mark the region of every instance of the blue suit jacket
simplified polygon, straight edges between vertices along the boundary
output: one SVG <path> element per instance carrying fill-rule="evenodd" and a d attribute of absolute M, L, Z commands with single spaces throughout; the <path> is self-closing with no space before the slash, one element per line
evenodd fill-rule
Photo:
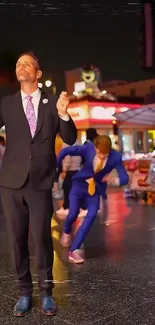
<path fill-rule="evenodd" d="M 99 193 L 100 195 L 104 196 L 107 185 L 105 182 L 102 182 L 103 177 L 108 174 L 114 169 L 116 169 L 118 173 L 118 176 L 120 180 L 120 186 L 126 185 L 129 181 L 129 177 L 126 171 L 123 163 L 121 154 L 115 150 L 111 149 L 107 162 L 104 168 L 99 172 L 95 174 L 93 167 L 93 162 L 95 155 L 96 157 L 96 152 L 94 144 L 91 142 L 81 146 L 75 146 L 64 148 L 60 153 L 57 159 L 57 165 L 59 169 L 61 166 L 62 161 L 66 155 L 75 156 L 79 156 L 83 157 L 85 162 L 83 166 L 80 171 L 76 173 L 73 177 L 73 179 L 86 180 L 92 177 L 95 179 Z"/>

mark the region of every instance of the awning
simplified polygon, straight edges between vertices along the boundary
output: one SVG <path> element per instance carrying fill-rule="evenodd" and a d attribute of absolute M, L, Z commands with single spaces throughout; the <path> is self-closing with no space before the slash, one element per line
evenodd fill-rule
<path fill-rule="evenodd" d="M 149 106 L 147 105 L 139 107 L 141 108 L 130 109 L 124 112 L 117 113 L 114 115 L 120 123 L 126 122 L 127 123 L 135 124 L 146 125 L 150 126 L 154 128 L 155 126 L 155 103 L 153 104 L 149 104 Z"/>

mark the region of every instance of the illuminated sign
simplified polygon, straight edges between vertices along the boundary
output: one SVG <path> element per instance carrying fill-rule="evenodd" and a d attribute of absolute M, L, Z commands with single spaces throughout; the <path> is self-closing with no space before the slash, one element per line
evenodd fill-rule
<path fill-rule="evenodd" d="M 120 110 L 120 112 L 125 112 L 129 110 L 129 108 L 125 107 L 121 107 Z"/>
<path fill-rule="evenodd" d="M 74 92 L 78 92 L 77 93 L 85 91 L 86 87 L 86 85 L 84 81 L 80 82 L 75 83 L 74 88 Z"/>
<path fill-rule="evenodd" d="M 122 112 L 129 110 L 129 108 L 125 106 L 119 106 L 121 107 L 115 106 L 100 106 L 95 105 L 88 108 L 88 106 L 84 104 L 83 106 L 70 107 L 68 108 L 68 112 L 73 119 L 73 120 L 78 121 L 89 119 L 105 121 L 103 120 L 116 120 L 115 113 Z"/>
<path fill-rule="evenodd" d="M 83 106 L 79 106 L 79 107 L 68 108 L 68 112 L 69 114 L 75 121 L 88 119 L 88 114 L 87 107 Z"/>
<path fill-rule="evenodd" d="M 90 109 L 90 118 L 103 120 L 108 119 L 108 120 L 112 119 L 113 120 L 115 119 L 114 115 L 116 111 L 116 108 L 114 107 L 108 107 L 106 108 L 102 106 L 95 106 Z"/>

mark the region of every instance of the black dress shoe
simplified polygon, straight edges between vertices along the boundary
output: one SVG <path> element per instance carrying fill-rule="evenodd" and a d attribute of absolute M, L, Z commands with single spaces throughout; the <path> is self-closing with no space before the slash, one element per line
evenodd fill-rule
<path fill-rule="evenodd" d="M 53 298 L 52 296 L 46 296 L 48 297 L 43 297 L 42 300 L 42 313 L 46 316 L 51 316 L 55 315 L 56 311 L 57 308 Z"/>
<path fill-rule="evenodd" d="M 15 306 L 14 309 L 14 316 L 18 317 L 22 317 L 26 315 L 32 308 L 32 297 L 30 296 L 21 296 L 19 300 Z"/>

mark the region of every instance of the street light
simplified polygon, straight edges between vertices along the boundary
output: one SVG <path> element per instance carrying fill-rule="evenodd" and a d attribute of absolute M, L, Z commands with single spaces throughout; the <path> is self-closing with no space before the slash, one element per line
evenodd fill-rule
<path fill-rule="evenodd" d="M 46 87 L 48 87 L 48 88 L 52 85 L 52 81 L 50 80 L 46 80 L 45 83 Z"/>
<path fill-rule="evenodd" d="M 105 91 L 104 89 L 102 92 L 103 95 L 106 95 L 107 93 L 106 89 Z"/>
<path fill-rule="evenodd" d="M 40 81 L 38 84 L 39 89 L 40 88 L 44 87 L 43 86 L 43 85 Z"/>
<path fill-rule="evenodd" d="M 53 90 L 52 91 L 55 96 L 56 94 L 56 87 L 50 79 L 44 80 L 46 81 L 42 80 L 42 82 L 38 82 L 38 86 L 40 89 L 45 87 L 49 88 L 49 91 Z"/>

